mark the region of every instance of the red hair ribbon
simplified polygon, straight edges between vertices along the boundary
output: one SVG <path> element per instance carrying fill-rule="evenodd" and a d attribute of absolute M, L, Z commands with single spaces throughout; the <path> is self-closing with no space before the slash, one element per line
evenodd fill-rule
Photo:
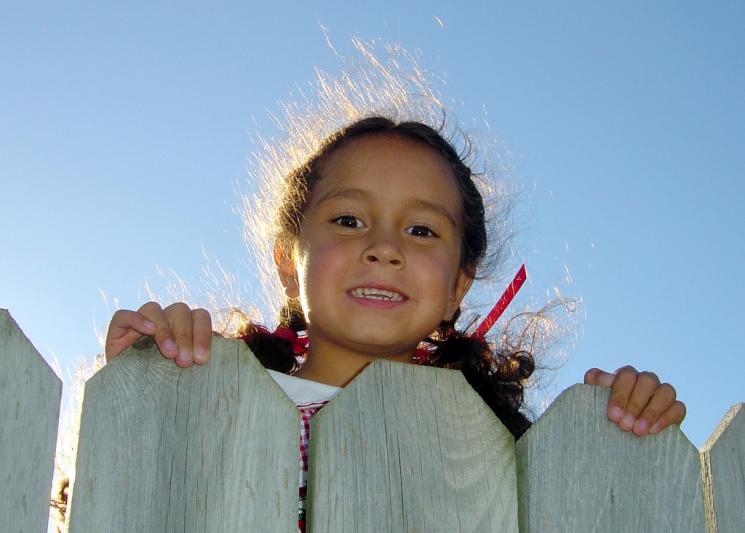
<path fill-rule="evenodd" d="M 500 317 L 509 305 L 527 278 L 525 265 L 523 264 L 508 287 L 504 291 L 500 298 L 490 312 L 472 334 L 471 336 L 483 339 L 487 333 Z"/>
<path fill-rule="evenodd" d="M 298 336 L 296 332 L 290 328 L 283 326 L 277 328 L 274 332 L 270 332 L 266 327 L 256 324 L 252 324 L 253 331 L 240 337 L 245 342 L 250 342 L 256 333 L 260 333 L 264 335 L 270 335 L 274 337 L 280 338 L 290 343 L 293 352 L 296 356 L 304 354 L 307 350 L 308 342 L 307 336 Z"/>
<path fill-rule="evenodd" d="M 306 336 L 299 337 L 295 331 L 291 328 L 282 326 L 277 328 L 272 334 L 273 336 L 281 338 L 290 343 L 295 356 L 304 354 L 307 350 L 308 342 L 308 337 Z"/>
<path fill-rule="evenodd" d="M 482 340 L 484 339 L 486 334 L 497 321 L 509 305 L 525 281 L 527 276 L 524 263 L 518 271 L 509 285 L 494 306 L 483 320 L 470 336 Z M 434 347 L 431 345 L 425 348 L 418 348 L 415 353 L 414 358 L 414 362 L 418 364 L 428 364 L 434 352 Z"/>

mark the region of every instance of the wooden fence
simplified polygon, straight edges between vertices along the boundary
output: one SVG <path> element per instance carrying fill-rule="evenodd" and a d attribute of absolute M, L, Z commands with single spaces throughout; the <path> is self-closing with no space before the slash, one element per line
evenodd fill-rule
<path fill-rule="evenodd" d="M 393 532 L 696 531 L 742 532 L 745 521 L 745 416 L 741 404 L 731 409 L 701 453 L 674 427 L 652 437 L 636 438 L 619 430 L 605 418 L 608 390 L 579 384 L 565 391 L 517 443 L 457 371 L 378 361 L 370 365 L 312 420 L 307 529 L 311 532 Z M 150 348 L 133 348 L 96 373 L 86 384 L 79 438 L 76 474 L 68 516 L 70 532 L 212 532 L 219 531 L 296 532 L 297 526 L 299 412 L 241 341 L 214 339 L 211 363 L 182 370 Z M 61 384 L 6 311 L 0 313 L 0 531 L 40 532 L 46 530 Z"/>

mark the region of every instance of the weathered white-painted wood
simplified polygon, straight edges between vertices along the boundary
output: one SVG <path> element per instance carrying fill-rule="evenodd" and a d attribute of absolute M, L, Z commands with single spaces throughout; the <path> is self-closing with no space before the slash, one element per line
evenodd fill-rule
<path fill-rule="evenodd" d="M 415 366 L 379 360 L 371 364 L 312 419 L 309 471 L 308 530 L 315 533 L 351 532 L 504 532 L 517 531 L 514 439 L 458 371 Z"/>
<path fill-rule="evenodd" d="M 606 417 L 609 389 L 585 385 L 576 385 L 563 392 L 538 421 L 517 441 L 518 486 L 520 505 L 520 532 L 627 532 L 631 531 L 704 532 L 705 528 L 698 452 L 677 427 L 668 428 L 656 435 L 640 438 L 622 431 Z"/>
<path fill-rule="evenodd" d="M 742 532 L 745 528 L 745 402 L 734 406 L 729 410 L 702 449 L 701 458 L 707 519 L 710 532 L 725 533 Z"/>
<path fill-rule="evenodd" d="M 241 341 L 214 338 L 211 359 L 207 365 L 181 369 L 161 356 L 152 345 L 145 349 L 132 348 L 115 359 L 86 382 L 76 473 L 71 501 L 70 532 L 171 532 L 296 531 L 299 469 L 298 448 L 299 414 L 296 408 Z"/>
<path fill-rule="evenodd" d="M 49 516 L 49 507 L 62 383 L 22 332 L 7 310 L 0 308 L 0 531 L 17 532 L 46 532 Z"/>

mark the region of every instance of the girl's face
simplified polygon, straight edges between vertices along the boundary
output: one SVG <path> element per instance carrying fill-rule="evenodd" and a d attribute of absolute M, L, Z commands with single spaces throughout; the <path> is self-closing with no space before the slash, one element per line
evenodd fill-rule
<path fill-rule="evenodd" d="M 288 296 L 299 297 L 305 314 L 313 351 L 331 349 L 377 356 L 403 356 L 412 354 L 419 342 L 434 331 L 441 322 L 452 318 L 473 279 L 460 268 L 462 225 L 460 194 L 447 162 L 430 147 L 398 135 L 372 134 L 353 139 L 332 153 L 322 165 L 321 175 L 308 200 L 300 235 L 293 251 L 293 257 L 279 260 L 279 271 Z"/>

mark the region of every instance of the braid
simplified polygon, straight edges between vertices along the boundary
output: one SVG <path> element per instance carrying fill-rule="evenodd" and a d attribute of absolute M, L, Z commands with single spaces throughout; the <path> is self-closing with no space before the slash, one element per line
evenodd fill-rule
<path fill-rule="evenodd" d="M 287 327 L 296 332 L 307 330 L 307 324 L 305 320 L 304 314 L 297 299 L 288 299 L 279 314 L 279 326 Z"/>
<path fill-rule="evenodd" d="M 530 426 L 532 422 L 519 410 L 523 406 L 524 394 L 524 383 L 532 374 L 536 366 L 531 353 L 523 350 L 511 350 L 504 346 L 495 350 L 483 339 L 471 336 L 455 329 L 454 324 L 460 314 L 460 308 L 454 316 L 453 320 L 441 323 L 436 334 L 436 338 L 430 339 L 437 347 L 429 364 L 436 367 L 457 369 L 461 370 L 468 382 L 498 417 L 515 438 L 519 438 Z"/>
<path fill-rule="evenodd" d="M 271 333 L 265 327 L 249 322 L 238 331 L 238 337 L 243 339 L 264 367 L 269 369 L 288 374 L 292 374 L 298 370 L 299 364 L 292 345 L 289 341 Z M 279 312 L 279 326 L 289 328 L 296 332 L 305 330 L 307 328 L 304 316 L 297 300 L 289 299 Z"/>

